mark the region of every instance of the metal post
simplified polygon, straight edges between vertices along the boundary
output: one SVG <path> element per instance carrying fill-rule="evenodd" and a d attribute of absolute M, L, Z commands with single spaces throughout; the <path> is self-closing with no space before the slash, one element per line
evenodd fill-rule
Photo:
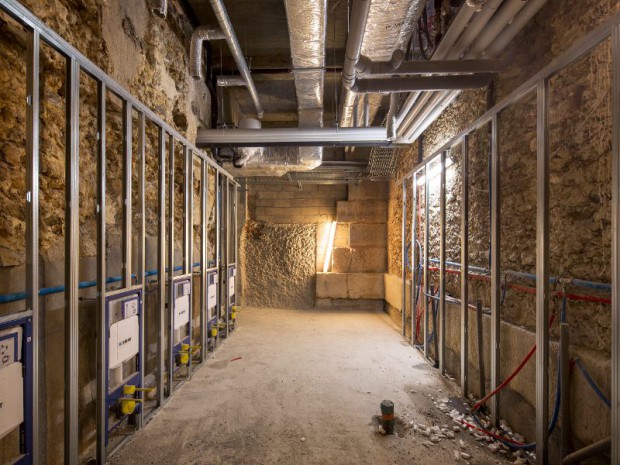
<path fill-rule="evenodd" d="M 208 259 L 207 232 L 207 223 L 208 215 L 207 211 L 208 205 L 207 201 L 208 191 L 208 170 L 207 165 L 204 160 L 201 160 L 201 253 L 201 288 L 200 311 L 200 319 L 201 335 L 200 346 L 201 362 L 206 361 L 207 351 L 207 341 L 208 335 L 206 330 L 207 322 L 207 300 L 208 283 L 207 278 Z"/>
<path fill-rule="evenodd" d="M 612 360 L 611 397 L 612 409 L 611 418 L 612 422 L 611 429 L 612 457 L 610 462 L 614 465 L 620 465 L 620 298 L 618 291 L 620 284 L 620 229 L 619 225 L 620 215 L 620 26 L 616 25 L 613 29 L 612 36 L 613 71 L 612 99 L 613 113 L 612 172 L 612 307 L 611 311 L 612 317 L 612 335 L 611 354 Z"/>
<path fill-rule="evenodd" d="M 417 267 L 417 263 L 420 257 L 418 257 L 417 241 L 418 215 L 418 204 L 417 173 L 414 173 L 412 177 L 412 218 L 411 241 L 412 245 L 411 250 L 412 276 L 411 297 L 411 337 L 412 345 L 415 345 L 415 329 L 417 316 L 416 287 L 417 289 L 416 276 L 416 270 L 419 274 L 420 270 Z"/>
<path fill-rule="evenodd" d="M 165 360 L 164 353 L 166 329 L 165 324 L 166 300 L 166 285 L 167 281 L 166 272 L 166 210 L 165 206 L 166 162 L 166 132 L 160 125 L 158 137 L 159 164 L 158 171 L 158 318 L 157 322 L 158 326 L 157 349 L 157 407 L 163 406 L 165 398 L 164 393 L 164 382 Z"/>
<path fill-rule="evenodd" d="M 570 340 L 569 325 L 561 322 L 560 327 L 561 332 L 560 337 L 560 356 L 561 364 L 560 368 L 561 390 L 561 457 L 564 458 L 570 453 L 570 367 Z"/>
<path fill-rule="evenodd" d="M 424 244 L 424 255 L 423 282 L 424 321 L 424 332 L 423 341 L 424 357 L 428 359 L 429 355 L 428 339 L 429 319 L 429 308 L 427 295 L 429 291 L 430 279 L 428 266 L 429 262 L 429 191 L 428 166 L 425 164 L 424 169 L 425 195 L 425 205 Z"/>
<path fill-rule="evenodd" d="M 96 451 L 97 463 L 103 464 L 107 461 L 106 438 L 106 424 L 108 412 L 106 403 L 107 359 L 107 330 L 105 313 L 106 297 L 106 158 L 106 86 L 104 82 L 98 81 L 97 98 L 98 113 L 97 124 L 97 207 L 97 337 L 97 440 Z"/>
<path fill-rule="evenodd" d="M 40 161 L 39 156 L 40 100 L 39 96 L 40 86 L 40 36 L 38 31 L 34 30 L 28 37 L 27 63 L 26 147 L 27 169 L 27 200 L 28 204 L 26 242 L 26 278 L 27 296 L 26 305 L 32 312 L 32 330 L 33 336 L 32 345 L 33 361 L 32 398 L 32 419 L 27 419 L 32 421 L 32 451 L 31 464 L 38 465 L 39 431 L 39 317 L 39 230 L 39 173 Z"/>
<path fill-rule="evenodd" d="M 438 331 L 436 329 L 436 334 L 438 333 L 439 339 L 439 354 L 438 358 L 440 373 L 443 375 L 446 371 L 445 361 L 446 357 L 446 316 L 445 312 L 446 302 L 445 276 L 446 246 L 445 247 L 446 236 L 446 151 L 442 151 L 440 159 L 441 166 L 440 179 L 440 257 L 439 284 L 440 290 Z"/>
<path fill-rule="evenodd" d="M 184 223 L 186 231 L 185 241 L 186 249 L 186 267 L 190 277 L 190 285 L 192 290 L 191 299 L 189 305 L 189 323 L 188 327 L 189 345 L 189 358 L 187 368 L 188 378 L 191 377 L 193 361 L 193 320 L 194 316 L 193 307 L 193 293 L 195 292 L 193 274 L 193 216 L 193 178 L 194 174 L 193 169 L 193 151 L 184 146 L 185 160 L 185 181 L 186 203 L 184 211 L 185 215 L 185 221 Z"/>
<path fill-rule="evenodd" d="M 226 207 L 226 218 L 225 222 L 226 230 L 225 234 L 226 238 L 225 243 L 225 266 L 226 286 L 225 293 L 226 297 L 225 306 L 226 330 L 226 337 L 228 337 L 230 332 L 229 317 L 230 319 L 229 310 L 230 295 L 229 290 L 229 270 L 230 258 L 229 254 L 231 233 L 230 214 L 230 188 L 229 179 L 227 176 L 225 179 Z"/>
<path fill-rule="evenodd" d="M 480 299 L 477 299 L 476 306 L 477 330 L 477 337 L 479 369 L 479 382 L 480 398 L 482 398 L 486 395 L 485 392 L 485 384 L 486 380 L 484 360 L 483 339 L 483 324 L 482 303 Z"/>
<path fill-rule="evenodd" d="M 468 306 L 469 300 L 468 282 L 469 270 L 468 244 L 469 242 L 469 153 L 468 149 L 469 145 L 469 136 L 466 135 L 462 140 L 462 193 L 461 216 L 461 392 L 465 399 L 468 395 L 468 362 L 469 334 L 469 310 Z"/>
<path fill-rule="evenodd" d="M 123 287 L 128 289 L 132 284 L 132 202 L 132 104 L 124 99 L 123 104 L 123 205 L 123 268 L 122 272 L 123 280 Z"/>
<path fill-rule="evenodd" d="M 537 228 L 536 301 L 536 342 L 537 346 L 536 357 L 536 447 L 537 464 L 544 465 L 548 464 L 548 418 L 549 396 L 548 366 L 549 354 L 549 329 L 548 325 L 549 315 L 549 218 L 548 214 L 549 202 L 549 154 L 548 131 L 549 81 L 545 79 L 539 82 L 537 89 Z"/>
<path fill-rule="evenodd" d="M 405 179 L 402 185 L 402 194 L 401 211 L 402 215 L 401 234 L 401 266 L 402 284 L 401 307 L 402 320 L 401 325 L 401 332 L 404 337 L 406 334 L 406 233 L 407 211 L 407 183 Z"/>
<path fill-rule="evenodd" d="M 221 316 L 221 304 L 223 276 L 223 271 L 221 267 L 221 217 L 220 219 L 221 212 L 220 176 L 218 171 L 216 171 L 214 179 L 215 183 L 214 189 L 215 197 L 215 213 L 216 231 L 215 264 L 218 275 L 218 286 L 216 310 L 216 325 L 219 325 L 219 321 Z M 219 326 L 215 343 L 219 342 Z"/>
<path fill-rule="evenodd" d="M 175 255 L 174 250 L 174 225 L 175 203 L 175 187 L 174 183 L 175 167 L 175 142 L 174 137 L 170 134 L 168 147 L 169 151 L 169 194 L 168 217 L 169 228 L 168 239 L 168 307 L 169 323 L 167 328 L 168 340 L 168 371 L 167 375 L 168 389 L 168 396 L 172 395 L 173 389 L 174 355 L 174 331 L 173 327 L 174 311 L 173 312 L 174 298 L 173 280 L 174 274 L 174 259 Z"/>
<path fill-rule="evenodd" d="M 500 304 L 501 300 L 500 251 L 500 168 L 498 148 L 498 117 L 496 113 L 491 120 L 491 169 L 489 183 L 491 191 L 491 333 L 491 390 L 495 389 L 500 383 L 500 336 L 501 314 Z M 492 425 L 497 425 L 499 420 L 499 396 L 494 396 L 490 401 Z"/>
<path fill-rule="evenodd" d="M 77 465 L 78 457 L 78 345 L 79 331 L 78 327 L 79 309 L 79 292 L 78 288 L 79 280 L 79 103 L 80 67 L 75 59 L 68 59 L 67 64 L 66 89 L 66 140 L 65 193 L 66 197 L 65 214 L 65 396 L 65 465 Z"/>
<path fill-rule="evenodd" d="M 138 163 L 138 181 L 137 183 L 138 195 L 137 215 L 139 220 L 139 232 L 137 248 L 137 268 L 136 273 L 137 279 L 137 283 L 142 286 L 142 302 L 143 300 L 140 330 L 140 339 L 141 343 L 139 356 L 140 374 L 140 386 L 144 388 L 145 355 L 145 306 L 146 302 L 145 298 L 146 284 L 145 274 L 146 268 L 146 249 L 145 200 L 145 168 L 146 164 L 145 159 L 146 155 L 145 146 L 146 142 L 145 131 L 145 115 L 140 111 L 138 121 L 138 154 L 139 158 Z M 141 407 L 138 419 L 137 428 L 143 427 L 144 413 L 144 406 Z M 140 398 L 145 400 L 145 395 L 140 392 Z"/>

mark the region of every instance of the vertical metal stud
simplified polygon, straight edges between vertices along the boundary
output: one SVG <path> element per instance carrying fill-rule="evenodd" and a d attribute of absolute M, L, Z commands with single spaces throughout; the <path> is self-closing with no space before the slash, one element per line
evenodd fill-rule
<path fill-rule="evenodd" d="M 32 413 L 32 419 L 27 419 L 30 423 L 32 442 L 31 446 L 32 452 L 31 463 L 36 465 L 38 461 L 39 437 L 39 341 L 40 334 L 39 293 L 39 175 L 40 160 L 39 158 L 40 126 L 40 36 L 38 31 L 34 30 L 28 37 L 27 60 L 27 93 L 28 97 L 26 108 L 26 141 L 28 208 L 27 216 L 26 247 L 26 307 L 32 311 L 32 347 L 33 359 Z"/>
<path fill-rule="evenodd" d="M 424 227 L 424 251 L 423 286 L 423 293 L 422 293 L 424 305 L 424 330 L 423 343 L 424 357 L 428 359 L 429 355 L 428 339 L 429 323 L 429 307 L 428 296 L 430 283 L 429 266 L 428 268 L 429 260 L 429 185 L 430 185 L 428 177 L 429 172 L 428 167 L 428 163 L 424 167 L 425 198 Z"/>
<path fill-rule="evenodd" d="M 461 392 L 465 399 L 468 395 L 468 380 L 469 316 L 469 310 L 468 306 L 469 300 L 468 284 L 469 268 L 468 246 L 469 242 L 469 138 L 467 135 L 462 140 L 462 192 L 461 215 Z"/>
<path fill-rule="evenodd" d="M 229 282 L 230 278 L 229 273 L 230 255 L 231 223 L 230 218 L 231 214 L 230 203 L 230 180 L 227 176 L 225 179 L 225 191 L 226 195 L 225 200 L 226 215 L 225 220 L 225 261 L 226 287 L 225 292 L 226 298 L 225 305 L 226 337 L 229 337 L 230 327 L 230 310 L 229 306 L 230 300 L 230 289 Z"/>
<path fill-rule="evenodd" d="M 142 310 L 140 330 L 140 338 L 141 344 L 139 356 L 140 372 L 140 386 L 144 388 L 145 355 L 145 306 L 146 302 L 145 298 L 146 284 L 145 274 L 146 268 L 146 236 L 145 213 L 145 159 L 146 155 L 145 146 L 146 142 L 145 133 L 145 114 L 140 111 L 138 119 L 138 178 L 137 182 L 138 196 L 137 214 L 138 218 L 139 230 L 137 249 L 137 266 L 136 275 L 138 284 L 142 285 Z M 142 406 L 138 418 L 137 429 L 142 428 L 144 417 L 144 406 Z M 141 399 L 145 398 L 144 394 L 140 393 Z"/>
<path fill-rule="evenodd" d="M 76 59 L 68 59 L 67 63 L 66 98 L 66 141 L 65 192 L 66 196 L 65 215 L 65 407 L 65 465 L 77 465 L 78 457 L 78 343 L 79 331 L 78 327 L 79 309 L 79 153 L 79 103 L 80 67 Z"/>
<path fill-rule="evenodd" d="M 221 187 L 220 185 L 221 181 L 219 171 L 215 171 L 215 184 L 214 188 L 215 198 L 216 245 L 215 250 L 215 264 L 218 274 L 218 286 L 216 310 L 216 324 L 219 324 L 219 320 L 221 316 L 221 303 L 223 290 L 222 288 L 224 281 L 223 270 L 221 264 L 221 194 Z M 217 334 L 217 339 L 216 343 L 219 342 L 219 328 Z"/>
<path fill-rule="evenodd" d="M 166 131 L 159 126 L 158 143 L 159 158 L 158 177 L 158 316 L 157 323 L 158 327 L 157 346 L 157 407 L 163 406 L 165 399 L 164 393 L 165 351 L 165 338 L 166 330 L 165 323 L 166 301 L 166 285 L 167 281 L 166 270 L 166 210 L 165 205 L 166 189 Z"/>
<path fill-rule="evenodd" d="M 401 307 L 402 320 L 401 323 L 401 330 L 403 337 L 406 335 L 406 271 L 406 234 L 407 212 L 407 179 L 402 184 L 402 193 L 401 212 L 402 216 L 401 227 L 401 268 L 402 284 Z"/>
<path fill-rule="evenodd" d="M 97 105 L 98 109 L 97 126 L 98 135 L 97 152 L 97 414 L 97 442 L 96 449 L 97 463 L 103 464 L 107 462 L 106 434 L 108 410 L 106 403 L 107 391 L 106 387 L 107 381 L 107 329 L 105 313 L 106 299 L 106 165 L 107 161 L 106 150 L 106 84 L 98 80 L 97 89 Z"/>
<path fill-rule="evenodd" d="M 168 218 L 169 229 L 168 238 L 168 308 L 169 323 L 167 328 L 168 340 L 168 358 L 167 362 L 168 368 L 167 378 L 168 386 L 168 396 L 172 395 L 173 389 L 174 359 L 174 332 L 173 325 L 174 313 L 173 309 L 174 297 L 173 280 L 175 267 L 174 262 L 175 255 L 174 250 L 174 230 L 175 198 L 175 142 L 174 137 L 170 134 L 168 147 L 169 151 L 169 193 Z"/>
<path fill-rule="evenodd" d="M 132 104 L 125 100 L 123 102 L 123 226 L 123 268 L 122 272 L 123 280 L 123 287 L 126 288 L 132 286 L 132 183 Z"/>
<path fill-rule="evenodd" d="M 412 345 L 415 345 L 415 329 L 417 317 L 416 292 L 417 287 L 416 278 L 416 271 L 420 274 L 420 270 L 417 267 L 417 263 L 420 258 L 418 256 L 417 239 L 418 217 L 418 193 L 417 184 L 418 174 L 414 173 L 412 176 L 412 209 L 411 245 L 412 280 L 411 291 L 411 337 Z"/>
<path fill-rule="evenodd" d="M 440 289 L 439 312 L 439 328 L 436 332 L 439 336 L 439 355 L 438 355 L 440 374 L 446 374 L 446 300 L 445 278 L 446 246 L 446 170 L 446 163 L 447 151 L 442 151 L 440 159 L 441 166 L 440 177 L 440 256 L 439 283 Z"/>
<path fill-rule="evenodd" d="M 193 320 L 194 316 L 193 305 L 193 293 L 195 292 L 193 274 L 194 269 L 193 262 L 193 205 L 194 201 L 193 190 L 194 165 L 193 160 L 193 151 L 187 147 L 184 148 L 185 158 L 185 182 L 186 202 L 185 215 L 186 243 L 186 254 L 187 273 L 189 273 L 192 292 L 191 296 L 192 298 L 189 305 L 189 323 L 188 327 L 189 345 L 189 358 L 187 367 L 188 373 L 188 377 L 191 377 L 193 365 Z"/>
<path fill-rule="evenodd" d="M 610 462 L 614 465 L 620 465 L 620 296 L 618 292 L 620 284 L 620 229 L 619 225 L 620 215 L 620 26 L 616 25 L 613 29 L 612 36 L 612 50 L 613 62 L 612 91 L 613 119 L 612 124 L 613 130 L 612 153 L 612 303 L 611 314 L 612 322 L 612 343 L 611 352 L 612 362 L 611 395 L 612 411 L 611 418 L 612 422 L 611 429 L 612 456 Z"/>
<path fill-rule="evenodd" d="M 498 148 L 498 117 L 496 113 L 491 120 L 491 176 L 489 180 L 491 194 L 491 310 L 491 391 L 499 385 L 500 379 L 500 336 L 501 314 L 500 303 L 501 299 L 500 250 L 500 168 Z M 491 419 L 494 426 L 499 422 L 499 396 L 494 396 L 490 401 Z"/>
<path fill-rule="evenodd" d="M 207 328 L 208 296 L 207 298 L 208 284 L 207 278 L 208 258 L 207 229 L 208 214 L 207 211 L 208 205 L 207 201 L 208 193 L 208 169 L 207 164 L 203 158 L 201 161 L 201 237 L 200 241 L 201 245 L 201 288 L 200 311 L 200 321 L 201 335 L 200 344 L 201 362 L 206 361 L 207 351 Z"/>
<path fill-rule="evenodd" d="M 549 365 L 549 329 L 548 325 L 549 313 L 549 151 L 548 128 L 549 92 L 549 80 L 541 80 L 537 88 L 537 223 L 536 236 L 537 240 L 536 287 L 536 434 L 536 447 L 537 465 L 549 464 L 548 451 L 548 423 L 549 389 L 548 371 Z"/>

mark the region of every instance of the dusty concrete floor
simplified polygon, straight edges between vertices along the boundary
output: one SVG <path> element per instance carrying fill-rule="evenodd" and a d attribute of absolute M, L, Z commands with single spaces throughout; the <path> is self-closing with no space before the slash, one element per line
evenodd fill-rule
<path fill-rule="evenodd" d="M 412 347 L 406 345 L 384 313 L 332 312 L 246 308 L 241 312 L 237 331 L 216 352 L 213 358 L 186 383 L 144 429 L 134 435 L 132 440 L 110 460 L 111 464 L 294 464 L 452 464 L 461 438 L 473 459 L 459 463 L 483 464 L 508 463 L 505 459 L 493 454 L 466 432 L 457 433 L 454 440 L 444 439 L 436 446 L 423 445 L 429 440 L 406 426 L 412 421 L 429 425 L 453 424 L 448 416 L 438 410 L 429 395 L 437 398 L 458 396 L 456 386 L 438 375 Z M 372 422 L 372 416 L 380 413 L 379 404 L 385 398 L 395 402 L 399 436 L 381 436 Z"/>

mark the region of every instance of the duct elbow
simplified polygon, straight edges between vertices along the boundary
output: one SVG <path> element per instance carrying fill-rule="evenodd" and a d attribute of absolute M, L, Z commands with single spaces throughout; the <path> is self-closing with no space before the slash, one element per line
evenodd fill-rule
<path fill-rule="evenodd" d="M 151 7 L 151 11 L 157 16 L 165 19 L 167 16 L 168 5 L 168 1 L 166 0 L 156 0 L 152 2 L 153 6 Z"/>
<path fill-rule="evenodd" d="M 196 80 L 199 80 L 203 78 L 202 67 L 202 50 L 204 41 L 216 40 L 220 40 L 225 38 L 224 34 L 219 30 L 206 26 L 199 26 L 194 31 L 191 38 L 190 49 L 190 57 L 189 72 L 192 78 Z"/>

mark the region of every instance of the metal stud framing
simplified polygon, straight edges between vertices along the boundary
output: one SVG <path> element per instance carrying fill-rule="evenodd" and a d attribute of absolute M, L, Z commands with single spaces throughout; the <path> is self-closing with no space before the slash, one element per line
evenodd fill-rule
<path fill-rule="evenodd" d="M 166 361 L 165 354 L 165 339 L 171 328 L 165 328 L 166 284 L 173 276 L 173 213 L 165 209 L 166 168 L 171 169 L 169 181 L 173 181 L 174 140 L 183 145 L 189 162 L 185 170 L 189 195 L 185 200 L 184 210 L 186 221 L 184 257 L 186 272 L 192 272 L 192 202 L 193 156 L 201 159 L 203 219 L 201 235 L 203 280 L 206 279 L 207 233 L 208 222 L 207 181 L 208 167 L 214 169 L 218 177 L 234 187 L 235 194 L 238 185 L 229 174 L 65 41 L 15 0 L 0 0 L 0 9 L 15 19 L 27 31 L 26 74 L 26 200 L 27 204 L 26 239 L 26 310 L 31 311 L 33 338 L 32 344 L 33 356 L 32 417 L 28 426 L 32 431 L 32 464 L 39 463 L 41 432 L 39 420 L 46 413 L 39 410 L 40 360 L 40 322 L 39 291 L 41 287 L 39 272 L 39 192 L 40 62 L 41 44 L 47 44 L 66 59 L 65 230 L 65 267 L 64 271 L 65 329 L 64 463 L 71 465 L 79 463 L 79 396 L 78 371 L 79 273 L 80 127 L 80 76 L 83 72 L 93 79 L 97 88 L 97 135 L 95 143 L 97 154 L 96 193 L 97 253 L 96 280 L 97 361 L 96 453 L 97 463 L 106 463 L 108 454 L 106 446 L 106 363 L 107 351 L 105 309 L 107 271 L 106 230 L 106 98 L 111 92 L 122 101 L 123 206 L 122 289 L 132 287 L 134 281 L 143 288 L 146 283 L 145 243 L 146 121 L 152 121 L 159 132 L 156 148 L 159 162 L 158 247 L 157 375 L 157 406 L 161 407 L 165 400 L 164 394 Z M 133 122 L 137 113 L 137 152 L 132 154 L 134 135 Z M 136 170 L 136 192 L 132 192 L 132 165 Z M 170 242 L 166 241 L 166 222 L 170 219 L 171 230 Z M 170 166 L 166 167 L 166 142 L 171 154 Z M 171 206 L 174 202 L 174 184 L 170 182 Z M 166 276 L 165 252 L 169 253 L 169 270 Z M 142 414 L 136 418 L 138 428 L 142 423 Z"/>
<path fill-rule="evenodd" d="M 468 359 L 469 335 L 469 310 L 468 306 L 469 298 L 468 282 L 469 256 L 469 137 L 465 136 L 462 141 L 462 192 L 461 215 L 461 273 L 460 277 L 461 281 L 461 392 L 464 397 L 468 397 L 468 369 L 469 363 Z"/>
<path fill-rule="evenodd" d="M 446 293 L 445 287 L 446 283 L 445 273 L 446 249 L 445 243 L 446 239 L 446 151 L 443 151 L 440 156 L 440 164 L 441 168 L 440 177 L 440 256 L 439 283 L 439 306 L 438 327 L 435 332 L 439 335 L 439 352 L 438 357 L 440 374 L 445 374 L 446 370 Z"/>
<path fill-rule="evenodd" d="M 461 384 L 463 394 L 467 394 L 468 386 L 467 374 L 468 314 L 467 272 L 469 265 L 467 257 L 467 245 L 469 213 L 468 196 L 468 135 L 486 125 L 492 124 L 491 144 L 492 148 L 490 186 L 492 198 L 491 279 L 491 389 L 499 384 L 500 314 L 500 186 L 498 117 L 503 110 L 535 91 L 537 96 L 537 227 L 536 358 L 536 455 L 538 464 L 549 464 L 549 439 L 548 435 L 549 389 L 548 371 L 549 365 L 549 151 L 548 144 L 549 78 L 585 55 L 602 42 L 611 36 L 613 63 L 612 95 L 613 115 L 612 180 L 612 360 L 611 396 L 612 412 L 611 438 L 612 450 L 611 464 L 620 465 L 620 307 L 618 289 L 620 282 L 620 230 L 618 223 L 620 216 L 620 13 L 616 13 L 572 46 L 566 53 L 558 57 L 465 129 L 450 139 L 398 181 L 404 185 L 422 175 L 425 179 L 424 239 L 423 295 L 424 301 L 424 355 L 428 357 L 428 326 L 429 308 L 427 295 L 430 287 L 428 246 L 429 224 L 429 166 L 439 160 L 443 161 L 447 150 L 460 143 L 463 148 L 463 196 L 461 226 L 461 322 Z M 491 404 L 494 422 L 499 418 L 499 403 L 496 398 Z M 440 190 L 440 216 L 445 198 L 445 189 Z M 440 260 L 440 274 L 445 261 L 442 256 Z M 443 317 L 437 324 L 442 325 L 439 335 L 443 333 Z M 441 274 L 440 279 L 440 292 L 443 280 Z M 446 238 L 441 237 L 441 246 Z M 440 348 L 439 363 L 442 358 Z"/>
<path fill-rule="evenodd" d="M 620 230 L 619 226 L 620 214 L 620 26 L 616 25 L 613 27 L 612 42 L 613 63 L 612 90 L 613 119 L 612 160 L 612 309 L 612 345 L 611 349 L 612 365 L 611 391 L 612 407 L 612 417 L 611 434 L 612 454 L 611 461 L 612 465 L 620 465 L 620 303 L 618 291 L 620 284 Z"/>
<path fill-rule="evenodd" d="M 417 235 L 418 219 L 417 217 L 418 201 L 417 174 L 414 174 L 411 179 L 412 199 L 412 205 L 411 209 L 412 215 L 411 238 L 411 262 L 412 266 L 411 291 L 411 341 L 413 346 L 415 343 L 415 329 L 417 316 L 416 293 L 416 270 L 419 274 L 417 263 L 420 257 L 418 257 L 418 250 L 416 240 Z"/>
<path fill-rule="evenodd" d="M 28 40 L 27 59 L 27 85 L 26 120 L 26 151 L 28 163 L 27 170 L 27 191 L 28 213 L 26 240 L 26 259 L 27 269 L 26 274 L 27 298 L 26 305 L 32 312 L 32 331 L 34 336 L 32 345 L 34 370 L 33 371 L 32 414 L 34 421 L 32 443 L 32 463 L 36 465 L 38 461 L 39 431 L 38 425 L 39 411 L 39 374 L 37 368 L 39 364 L 39 323 L 40 319 L 39 310 L 39 254 L 38 250 L 39 240 L 39 147 L 40 83 L 39 79 L 40 69 L 39 63 L 40 55 L 40 37 L 38 31 L 33 31 Z"/>
<path fill-rule="evenodd" d="M 403 337 L 406 335 L 406 305 L 407 301 L 406 296 L 406 243 L 407 245 L 406 236 L 407 212 L 407 184 L 405 181 L 402 185 L 402 206 L 401 213 L 402 211 L 401 232 L 402 236 L 401 247 L 401 273 L 403 285 L 402 284 L 401 307 L 402 320 L 401 325 L 401 330 Z"/>
<path fill-rule="evenodd" d="M 65 370 L 65 463 L 69 465 L 78 464 L 78 336 L 79 301 L 78 297 L 79 269 L 79 92 L 80 64 L 74 59 L 67 59 L 66 127 L 67 127 L 65 179 L 65 193 L 66 199 L 65 212 Z"/>

